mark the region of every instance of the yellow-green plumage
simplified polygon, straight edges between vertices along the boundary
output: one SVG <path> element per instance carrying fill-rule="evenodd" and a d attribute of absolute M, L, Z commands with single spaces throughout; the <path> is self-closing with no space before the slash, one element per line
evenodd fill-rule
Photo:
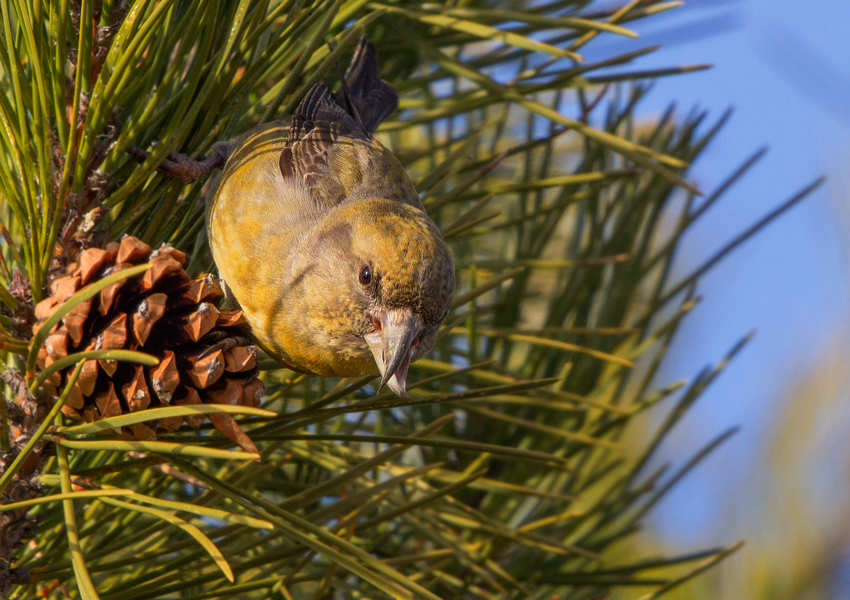
<path fill-rule="evenodd" d="M 341 98 L 319 85 L 310 92 L 291 123 L 277 121 L 262 126 L 237 139 L 223 171 L 207 193 L 208 233 L 214 259 L 231 295 L 240 304 L 258 342 L 274 357 L 295 370 L 326 376 L 352 376 L 383 372 L 402 337 L 409 348 L 393 389 L 402 392 L 408 361 L 421 357 L 432 345 L 453 293 L 454 273 L 451 256 L 434 223 L 428 217 L 408 176 L 395 156 L 370 134 L 396 104 L 395 92 L 378 78 L 372 45 L 363 39 L 346 76 L 348 94 Z M 363 269 L 375 275 L 364 285 Z"/>

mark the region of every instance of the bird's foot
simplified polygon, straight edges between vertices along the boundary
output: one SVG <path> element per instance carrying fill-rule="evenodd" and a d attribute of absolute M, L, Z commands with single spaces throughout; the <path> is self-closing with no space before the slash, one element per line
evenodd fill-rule
<path fill-rule="evenodd" d="M 219 350 L 227 351 L 237 346 L 247 346 L 252 345 L 252 341 L 245 337 L 239 336 L 231 336 L 225 332 L 217 331 L 213 331 L 200 340 L 205 343 L 213 343 L 197 357 L 201 359 Z M 220 335 L 223 339 L 216 340 Z"/>
<path fill-rule="evenodd" d="M 184 154 L 174 152 L 170 152 L 157 168 L 158 172 L 166 177 L 178 179 L 187 184 L 193 183 L 213 170 L 224 166 L 232 148 L 232 144 L 228 142 L 221 142 L 212 145 L 212 154 L 208 157 L 197 160 L 192 159 Z M 127 153 L 140 162 L 144 162 L 151 154 L 134 144 L 127 149 Z"/>

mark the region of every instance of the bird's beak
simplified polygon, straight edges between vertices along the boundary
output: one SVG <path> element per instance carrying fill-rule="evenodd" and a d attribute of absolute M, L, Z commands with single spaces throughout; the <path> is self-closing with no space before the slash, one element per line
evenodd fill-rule
<path fill-rule="evenodd" d="M 406 397 L 406 377 L 412 353 L 412 348 L 416 343 L 418 334 L 422 327 L 421 319 L 409 310 L 397 309 L 384 312 L 375 317 L 380 326 L 379 330 L 364 337 L 372 353 L 382 377 L 379 390 L 386 385 L 398 395 Z"/>

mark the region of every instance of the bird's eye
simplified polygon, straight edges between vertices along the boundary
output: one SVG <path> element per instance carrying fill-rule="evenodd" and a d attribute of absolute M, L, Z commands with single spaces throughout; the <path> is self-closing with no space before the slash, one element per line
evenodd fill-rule
<path fill-rule="evenodd" d="M 363 266 L 359 274 L 359 280 L 360 284 L 366 286 L 370 284 L 372 280 L 372 274 L 371 270 L 369 266 Z"/>

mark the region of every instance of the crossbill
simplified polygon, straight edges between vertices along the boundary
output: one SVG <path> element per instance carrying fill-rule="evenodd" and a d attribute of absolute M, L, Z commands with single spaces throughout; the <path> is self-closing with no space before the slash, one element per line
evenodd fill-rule
<path fill-rule="evenodd" d="M 427 215 L 415 189 L 397 157 L 372 136 L 379 124 L 397 108 L 398 98 L 392 86 L 380 79 L 373 43 L 363 37 L 337 93 L 321 83 L 311 88 L 290 122 L 276 121 L 260 126 L 236 140 L 221 174 L 207 192 L 207 231 L 215 263 L 231 297 L 241 307 L 256 339 L 266 352 L 294 371 L 330 377 L 344 377 L 381 374 L 381 384 L 404 396 L 408 366 L 431 350 L 441 323 L 449 310 L 455 282 L 452 256 L 435 223 Z"/>

